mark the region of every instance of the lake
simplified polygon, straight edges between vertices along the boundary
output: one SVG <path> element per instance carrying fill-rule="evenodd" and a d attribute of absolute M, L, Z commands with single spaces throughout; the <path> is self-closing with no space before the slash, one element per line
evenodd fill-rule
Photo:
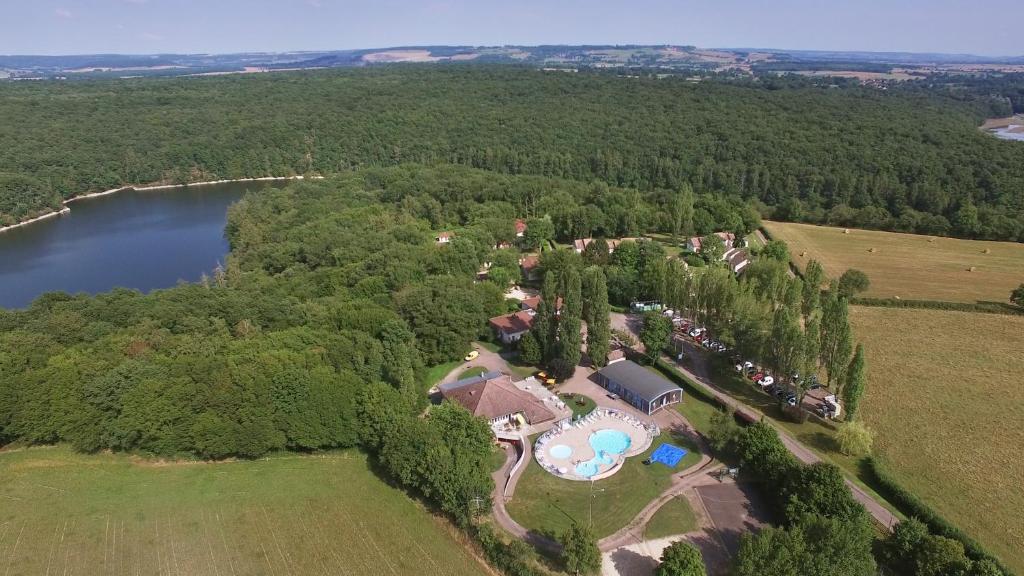
<path fill-rule="evenodd" d="M 100 293 L 119 286 L 147 292 L 154 289 L 172 287 L 180 281 L 194 282 L 223 262 L 228 250 L 224 230 L 227 208 L 247 191 L 287 185 L 287 181 L 261 181 L 195 186 L 146 191 L 126 191 L 73 202 L 70 213 L 0 233 L 0 308 L 22 308 L 44 292 L 53 291 Z"/>

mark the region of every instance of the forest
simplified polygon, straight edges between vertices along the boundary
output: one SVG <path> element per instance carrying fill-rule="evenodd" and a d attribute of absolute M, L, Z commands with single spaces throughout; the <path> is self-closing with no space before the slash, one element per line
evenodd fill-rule
<path fill-rule="evenodd" d="M 131 184 L 316 173 L 323 174 L 410 162 L 432 165 L 450 162 L 504 174 L 555 177 L 649 193 L 691 186 L 695 192 L 750 202 L 761 216 L 777 219 L 978 238 L 1020 241 L 1024 236 L 1024 146 L 992 138 L 977 129 L 983 118 L 1007 107 L 1004 100 L 946 90 L 880 90 L 849 85 L 773 80 L 621 78 L 613 74 L 552 73 L 516 66 L 452 65 L 431 67 L 393 66 L 377 68 L 215 77 L 0 84 L 0 175 L 0 224 L 10 224 L 52 209 L 60 198 Z"/>

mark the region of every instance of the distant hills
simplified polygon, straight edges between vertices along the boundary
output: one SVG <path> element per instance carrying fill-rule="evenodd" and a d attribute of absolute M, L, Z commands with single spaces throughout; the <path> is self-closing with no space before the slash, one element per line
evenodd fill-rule
<path fill-rule="evenodd" d="M 997 70 L 1024 72 L 1024 56 L 998 58 L 969 55 L 881 52 L 850 52 L 738 48 L 703 48 L 675 45 L 646 46 L 642 45 L 542 45 L 538 46 L 408 46 L 351 50 L 271 53 L 130 55 L 108 54 L 54 56 L 0 55 L 0 76 L 15 79 L 44 78 L 157 76 L 162 75 L 197 75 L 262 72 L 278 70 L 370 66 L 383 64 L 461 62 L 514 63 L 556 68 L 647 68 L 674 71 L 707 71 L 751 74 L 761 67 L 766 71 L 802 71 L 855 70 L 889 71 L 895 67 L 911 72 L 943 70 L 962 71 Z"/>

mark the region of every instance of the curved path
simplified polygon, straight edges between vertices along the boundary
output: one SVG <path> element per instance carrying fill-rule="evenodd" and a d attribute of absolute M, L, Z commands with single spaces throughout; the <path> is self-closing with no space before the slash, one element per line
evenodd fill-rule
<path fill-rule="evenodd" d="M 625 527 L 598 541 L 598 547 L 603 552 L 609 552 L 625 545 L 643 541 L 643 533 L 647 523 L 661 507 L 690 488 L 707 480 L 711 472 L 718 469 L 721 465 L 714 465 L 705 441 L 692 428 L 683 416 L 674 410 L 667 410 L 658 415 L 672 421 L 670 429 L 677 433 L 686 435 L 697 444 L 701 452 L 700 461 L 673 477 L 670 486 L 656 498 L 647 504 Z M 557 552 L 562 548 L 557 542 L 527 529 L 514 520 L 508 513 L 505 505 L 514 495 L 515 486 L 529 462 L 518 469 L 514 475 L 509 476 L 509 472 L 519 458 L 518 451 L 511 443 L 503 443 L 506 453 L 506 460 L 502 467 L 492 475 L 495 485 L 492 495 L 492 510 L 496 523 L 509 533 L 535 546 Z M 527 459 L 532 458 L 532 449 L 527 440 L 522 457 Z"/>

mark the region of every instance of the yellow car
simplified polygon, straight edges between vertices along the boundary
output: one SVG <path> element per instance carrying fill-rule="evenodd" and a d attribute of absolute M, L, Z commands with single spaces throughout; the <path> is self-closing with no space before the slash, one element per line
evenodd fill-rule
<path fill-rule="evenodd" d="M 466 361 L 470 361 L 476 359 L 479 355 L 479 351 L 475 350 L 471 350 L 465 357 L 464 360 Z"/>

